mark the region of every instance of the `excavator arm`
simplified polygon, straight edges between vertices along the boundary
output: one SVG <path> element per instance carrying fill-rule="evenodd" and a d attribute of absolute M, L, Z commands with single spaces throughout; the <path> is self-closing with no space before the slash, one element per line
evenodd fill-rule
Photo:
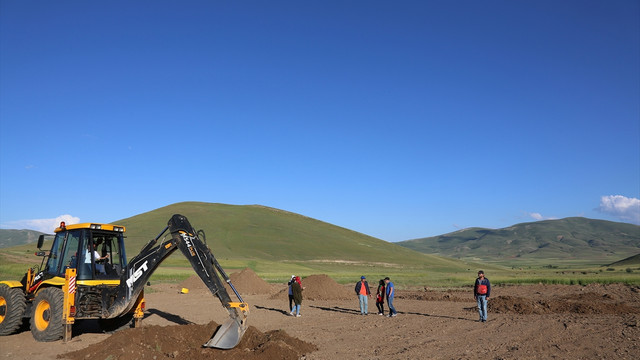
<path fill-rule="evenodd" d="M 238 344 L 246 330 L 246 318 L 248 314 L 248 308 L 209 248 L 202 241 L 185 216 L 177 214 L 171 217 L 166 228 L 154 239 L 149 242 L 129 263 L 114 296 L 107 306 L 106 318 L 114 318 L 131 311 L 150 277 L 160 264 L 178 248 L 191 264 L 194 270 L 214 296 L 218 297 L 223 306 L 229 313 L 230 319 L 221 326 L 212 338 L 203 346 L 225 349 L 233 348 Z M 224 286 L 220 276 L 228 283 L 238 298 L 239 302 L 233 302 Z M 169 230 L 171 237 L 168 241 L 157 242 Z"/>

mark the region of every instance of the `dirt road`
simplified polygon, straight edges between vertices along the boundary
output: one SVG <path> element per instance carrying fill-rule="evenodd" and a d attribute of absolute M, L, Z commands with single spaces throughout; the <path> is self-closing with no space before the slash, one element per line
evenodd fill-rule
<path fill-rule="evenodd" d="M 373 297 L 369 303 L 370 316 L 360 316 L 355 294 L 352 299 L 303 301 L 302 316 L 298 318 L 288 316 L 286 293 L 278 293 L 283 287 L 274 285 L 269 294 L 248 295 L 245 299 L 251 306 L 249 323 L 260 331 L 283 330 L 289 336 L 317 346 L 317 351 L 306 350 L 306 359 L 610 359 L 640 359 L 640 288 L 621 285 L 597 285 L 581 286 L 545 285 L 494 287 L 490 303 L 489 320 L 486 324 L 477 322 L 478 315 L 469 290 L 450 291 L 400 290 L 394 304 L 399 312 L 397 317 L 391 318 L 375 315 Z M 220 323 L 226 320 L 226 313 L 215 298 L 200 289 L 194 289 L 187 294 L 178 294 L 179 285 L 160 284 L 149 287 L 146 294 L 148 312 L 144 322 L 145 328 L 152 325 L 167 326 L 167 334 L 182 325 Z M 33 340 L 28 330 L 15 335 L 0 338 L 0 359 L 52 359 L 72 351 L 86 349 L 92 344 L 110 340 L 110 335 L 100 333 L 98 329 L 87 326 L 69 342 L 39 343 Z M 83 358 L 89 353 L 76 353 L 64 357 L 75 359 Z M 103 352 L 97 359 L 118 358 Z M 178 350 L 166 356 L 181 358 Z M 131 335 L 131 341 L 145 341 Z M 131 351 L 130 358 L 142 358 Z M 158 352 L 157 359 L 161 359 L 163 352 Z M 146 345 L 153 352 L 153 345 Z"/>

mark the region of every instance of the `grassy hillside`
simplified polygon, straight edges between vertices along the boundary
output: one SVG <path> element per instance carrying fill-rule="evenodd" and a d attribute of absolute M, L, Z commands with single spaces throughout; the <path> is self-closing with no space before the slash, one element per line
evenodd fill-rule
<path fill-rule="evenodd" d="M 173 214 L 179 213 L 187 217 L 196 230 L 203 229 L 207 236 L 207 242 L 220 262 L 229 270 L 250 267 L 268 280 L 283 280 L 292 274 L 308 275 L 315 273 L 326 273 L 341 281 L 350 281 L 362 275 L 380 277 L 391 274 L 402 276 L 411 281 L 427 277 L 454 281 L 458 278 L 465 278 L 474 266 L 460 261 L 421 253 L 356 232 L 297 214 L 257 205 L 243 206 L 194 202 L 174 204 L 112 223 L 126 226 L 126 251 L 130 259 L 151 239 L 158 235 Z M 159 276 L 184 272 L 184 277 L 192 274 L 190 269 L 176 270 L 190 265 L 181 254 L 177 252 L 164 262 L 158 272 Z M 33 246 L 12 248 L 3 254 L 14 256 L 31 256 Z M 98 222 L 104 219 L 91 219 Z M 51 245 L 45 244 L 44 249 Z"/>
<path fill-rule="evenodd" d="M 609 266 L 640 266 L 640 254 L 637 254 L 615 262 L 608 265 Z"/>
<path fill-rule="evenodd" d="M 18 245 L 27 244 L 35 244 L 41 232 L 36 231 L 32 230 L 22 230 L 4 229 L 0 229 L 0 248 L 4 248 Z"/>
<path fill-rule="evenodd" d="M 439 236 L 405 241 L 396 244 L 418 251 L 461 259 L 490 261 L 506 263 L 533 264 L 544 262 L 552 263 L 556 261 L 601 264 L 605 264 L 640 252 L 640 226 L 622 223 L 576 217 L 557 220 L 551 220 L 519 224 L 503 229 L 470 228 Z"/>
<path fill-rule="evenodd" d="M 640 267 L 619 266 L 605 269 L 599 266 L 570 265 L 569 269 L 543 266 L 515 268 L 498 264 L 476 263 L 422 253 L 343 228 L 297 214 L 262 206 L 240 206 L 194 202 L 175 204 L 111 223 L 127 226 L 126 250 L 129 258 L 137 254 L 144 244 L 159 234 L 174 213 L 185 214 L 196 229 L 202 229 L 206 232 L 208 243 L 228 273 L 249 266 L 265 280 L 282 283 L 292 274 L 303 276 L 324 273 L 343 283 L 354 282 L 363 274 L 372 282 L 389 275 L 399 287 L 426 286 L 448 287 L 472 284 L 478 269 L 483 268 L 494 283 L 561 283 L 566 284 L 598 282 L 622 282 L 640 285 Z M 20 279 L 29 266 L 38 265 L 42 259 L 34 256 L 35 243 L 0 249 L 0 279 Z M 195 274 L 181 253 L 177 252 L 162 264 L 150 281 L 179 281 Z M 104 219 L 90 219 L 96 222 L 109 221 Z M 616 256 L 610 263 L 626 256 Z M 51 245 L 46 242 L 43 248 L 48 249 Z"/>
<path fill-rule="evenodd" d="M 427 261 L 442 264 L 449 260 L 423 254 L 356 232 L 297 214 L 262 206 L 244 206 L 191 202 L 175 204 L 115 222 L 127 226 L 127 250 L 130 257 L 150 239 L 156 236 L 164 227 L 171 216 L 177 213 L 185 215 L 196 229 L 204 229 L 208 242 L 219 259 L 260 259 L 276 261 L 291 260 L 304 261 L 364 261 L 421 264 Z"/>

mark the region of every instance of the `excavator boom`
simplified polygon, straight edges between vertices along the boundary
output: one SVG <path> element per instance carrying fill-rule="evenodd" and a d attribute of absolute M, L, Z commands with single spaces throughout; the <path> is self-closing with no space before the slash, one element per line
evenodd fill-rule
<path fill-rule="evenodd" d="M 162 262 L 166 258 L 178 248 L 191 264 L 194 270 L 214 296 L 218 297 L 223 306 L 229 313 L 230 319 L 221 326 L 211 339 L 203 346 L 225 349 L 233 348 L 238 344 L 246 330 L 246 318 L 248 314 L 248 305 L 243 301 L 211 251 L 199 237 L 185 216 L 177 214 L 171 217 L 166 228 L 143 248 L 140 253 L 131 260 L 122 276 L 115 300 L 108 308 L 108 318 L 118 317 L 130 311 L 151 275 Z M 230 285 L 239 301 L 233 303 L 224 286 L 220 276 Z M 158 244 L 158 241 L 168 229 L 171 236 L 170 240 Z"/>

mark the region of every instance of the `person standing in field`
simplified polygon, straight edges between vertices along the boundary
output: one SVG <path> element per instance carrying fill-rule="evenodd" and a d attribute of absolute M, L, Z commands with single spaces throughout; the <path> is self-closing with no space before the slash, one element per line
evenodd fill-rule
<path fill-rule="evenodd" d="M 478 273 L 478 277 L 475 282 L 474 289 L 474 298 L 477 302 L 478 309 L 480 318 L 479 317 L 479 322 L 487 322 L 487 302 L 490 296 L 491 287 L 489 279 L 485 278 L 484 272 L 481 269 Z"/>
<path fill-rule="evenodd" d="M 293 312 L 294 308 L 293 309 L 294 301 L 292 290 L 292 283 L 295 282 L 296 275 L 292 275 L 291 278 L 288 283 L 288 292 L 289 304 L 289 308 L 290 312 Z"/>
<path fill-rule="evenodd" d="M 385 283 L 383 279 L 379 279 L 379 284 L 377 288 L 376 301 L 376 306 L 378 310 L 378 315 L 384 315 L 384 307 L 385 287 Z"/>
<path fill-rule="evenodd" d="M 294 314 L 293 309 L 290 314 L 293 316 L 299 317 L 301 316 L 300 312 L 302 300 L 302 293 L 303 289 L 301 285 L 301 281 L 299 277 L 295 277 L 295 281 L 292 282 L 291 287 L 295 305 L 294 308 L 296 312 L 294 316 Z"/>
<path fill-rule="evenodd" d="M 389 308 L 389 317 L 393 317 L 397 316 L 397 312 L 394 306 L 393 305 L 393 301 L 395 294 L 395 290 L 393 282 L 391 282 L 389 277 L 385 277 L 384 281 L 385 283 L 385 288 L 388 306 Z"/>
<path fill-rule="evenodd" d="M 366 280 L 365 276 L 361 276 L 361 280 L 355 284 L 355 290 L 357 297 L 358 295 L 360 308 L 361 315 L 368 315 L 368 298 L 371 294 L 369 286 Z"/>

